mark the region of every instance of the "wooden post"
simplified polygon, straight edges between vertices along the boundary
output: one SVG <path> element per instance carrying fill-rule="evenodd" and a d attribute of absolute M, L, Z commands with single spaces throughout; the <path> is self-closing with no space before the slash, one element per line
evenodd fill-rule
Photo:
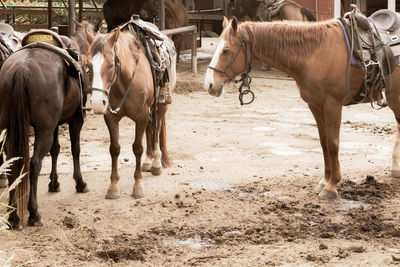
<path fill-rule="evenodd" d="M 52 0 L 48 0 L 48 26 L 49 30 L 53 25 L 52 24 Z"/>
<path fill-rule="evenodd" d="M 74 24 L 75 16 L 75 4 L 76 4 L 75 0 L 69 0 L 68 9 L 68 35 L 71 36 L 75 31 L 75 22 Z"/>
<path fill-rule="evenodd" d="M 83 18 L 83 0 L 79 0 L 79 22 L 82 22 Z"/>
<path fill-rule="evenodd" d="M 160 23 L 159 27 L 161 31 L 165 29 L 165 0 L 160 0 L 159 3 L 159 21 L 160 19 L 159 23 Z"/>
<path fill-rule="evenodd" d="M 396 0 L 388 0 L 388 9 L 393 10 L 391 11 L 396 11 Z"/>
<path fill-rule="evenodd" d="M 191 64 L 192 72 L 196 74 L 197 74 L 197 31 L 194 31 L 191 33 L 192 37 L 192 41 L 191 58 Z"/>

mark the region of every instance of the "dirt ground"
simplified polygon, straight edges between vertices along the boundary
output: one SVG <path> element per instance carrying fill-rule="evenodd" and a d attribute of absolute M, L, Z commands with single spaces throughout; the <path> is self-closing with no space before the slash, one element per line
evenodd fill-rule
<path fill-rule="evenodd" d="M 109 141 L 108 132 L 102 117 L 89 114 L 82 131 L 81 152 L 82 172 L 91 192 L 84 194 L 75 193 L 68 133 L 65 127 L 60 137 L 61 151 L 59 162 L 61 193 L 47 193 L 47 187 L 50 170 L 50 156 L 44 160 L 38 188 L 39 209 L 44 225 L 36 228 L 25 226 L 22 230 L 0 235 L 0 249 L 5 252 L 4 256 L 14 255 L 13 266 L 270 266 L 319 266 L 323 265 L 336 266 L 400 265 L 400 179 L 390 178 L 391 155 L 396 131 L 394 118 L 390 109 L 374 110 L 368 105 L 357 105 L 343 108 L 340 154 L 343 177 L 343 183 L 339 189 L 340 198 L 332 202 L 320 200 L 313 190 L 323 173 L 323 160 L 315 122 L 310 111 L 300 97 L 294 81 L 278 71 L 264 72 L 254 66 L 252 88 L 257 96 L 253 104 L 240 107 L 236 85 L 230 85 L 222 98 L 211 97 L 202 87 L 207 60 L 199 60 L 199 74 L 190 74 L 188 64 L 179 64 L 178 84 L 168 114 L 168 147 L 175 166 L 164 170 L 160 177 L 144 173 L 145 196 L 140 199 L 132 199 L 134 157 L 131 149 L 134 136 L 134 123 L 123 119 L 120 130 L 122 152 L 119 159 L 121 198 L 117 200 L 105 200 L 105 196 L 109 182 L 111 160 L 108 151 Z"/>

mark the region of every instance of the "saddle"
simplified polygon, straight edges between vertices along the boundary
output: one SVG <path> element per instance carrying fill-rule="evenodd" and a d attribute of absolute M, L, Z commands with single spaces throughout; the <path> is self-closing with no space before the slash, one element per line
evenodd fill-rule
<path fill-rule="evenodd" d="M 387 105 L 385 92 L 388 87 L 386 83 L 385 76 L 391 74 L 399 63 L 400 49 L 400 15 L 393 11 L 389 10 L 378 10 L 369 17 L 366 17 L 353 6 L 353 11 L 346 13 L 344 17 L 339 20 L 345 35 L 346 42 L 349 53 L 353 52 L 350 65 L 360 67 L 365 71 L 364 82 L 360 91 L 360 95 L 352 102 L 357 103 L 368 97 L 373 101 L 372 94 L 376 89 L 379 93 L 379 97 L 377 100 L 377 104 L 382 107 Z M 354 51 L 350 51 L 352 46 Z"/>
<path fill-rule="evenodd" d="M 171 103 L 171 88 L 166 88 L 168 92 L 159 92 L 159 88 L 164 88 L 169 79 L 169 75 L 172 65 L 172 58 L 176 53 L 175 47 L 173 41 L 168 36 L 161 32 L 159 30 L 156 25 L 146 21 L 141 20 L 138 15 L 133 14 L 130 21 L 122 25 L 120 30 L 127 30 L 136 35 L 142 43 L 146 50 L 147 57 L 150 63 L 155 81 L 155 89 L 158 96 L 158 102 L 167 104 Z"/>
<path fill-rule="evenodd" d="M 71 42 L 69 38 L 65 36 L 62 36 L 57 33 L 50 30 L 45 30 L 41 29 L 39 30 L 33 30 L 26 34 L 22 40 L 22 49 L 26 49 L 39 48 L 47 50 L 53 52 L 62 57 L 66 64 L 69 75 L 79 80 L 82 92 L 86 94 L 90 92 L 90 83 L 89 78 L 87 74 L 82 68 L 79 62 L 80 54 L 77 50 L 71 47 Z"/>
<path fill-rule="evenodd" d="M 273 16 L 279 14 L 280 10 L 284 5 L 289 4 L 293 4 L 301 8 L 301 6 L 295 2 L 290 0 L 262 0 L 258 7 L 256 15 L 256 20 L 261 21 L 271 21 Z"/>

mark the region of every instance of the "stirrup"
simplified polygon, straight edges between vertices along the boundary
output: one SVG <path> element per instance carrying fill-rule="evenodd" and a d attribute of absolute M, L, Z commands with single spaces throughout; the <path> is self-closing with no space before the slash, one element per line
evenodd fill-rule
<path fill-rule="evenodd" d="M 377 100 L 377 105 L 381 107 L 384 107 L 388 106 L 386 97 L 385 90 L 382 90 L 381 95 L 382 97 Z"/>
<path fill-rule="evenodd" d="M 172 98 L 170 94 L 166 92 L 167 93 L 160 93 L 158 99 L 158 103 L 167 104 L 171 104 L 172 102 Z"/>

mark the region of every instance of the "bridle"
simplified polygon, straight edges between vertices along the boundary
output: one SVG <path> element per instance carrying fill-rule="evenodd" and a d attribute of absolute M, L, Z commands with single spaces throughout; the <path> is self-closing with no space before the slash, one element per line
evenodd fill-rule
<path fill-rule="evenodd" d="M 115 57 L 114 59 L 115 71 L 113 75 L 113 77 L 107 88 L 108 89 L 102 89 L 93 87 L 92 90 L 100 92 L 106 95 L 108 99 L 108 108 L 111 113 L 116 114 L 119 112 L 122 106 L 125 101 L 128 94 L 132 86 L 138 63 L 138 58 L 136 58 L 136 66 L 132 73 L 130 82 L 121 101 L 119 105 L 116 109 L 112 109 L 109 99 L 110 97 L 110 91 L 112 86 L 116 83 L 119 76 L 121 67 L 119 58 L 116 52 L 116 48 L 114 46 L 114 53 Z"/>
<path fill-rule="evenodd" d="M 250 58 L 248 57 L 247 50 L 247 43 L 243 33 L 241 31 L 241 40 L 240 47 L 233 58 L 230 64 L 227 65 L 224 70 L 218 69 L 209 65 L 208 67 L 212 70 L 223 74 L 227 76 L 231 81 L 233 79 L 235 83 L 242 82 L 239 88 L 239 100 L 241 105 L 246 105 L 251 104 L 254 100 L 255 96 L 253 92 L 252 92 L 250 88 L 251 78 L 249 74 L 251 70 L 252 52 L 253 37 L 251 32 L 248 26 L 246 24 L 245 28 L 247 31 L 249 36 L 249 40 Z M 242 49 L 244 53 L 245 57 L 245 71 L 241 74 L 241 78 L 238 80 L 234 80 L 235 76 L 234 78 L 227 72 L 232 66 L 235 62 Z M 243 101 L 243 96 L 249 94 L 250 94 L 250 99 L 247 103 Z"/>

